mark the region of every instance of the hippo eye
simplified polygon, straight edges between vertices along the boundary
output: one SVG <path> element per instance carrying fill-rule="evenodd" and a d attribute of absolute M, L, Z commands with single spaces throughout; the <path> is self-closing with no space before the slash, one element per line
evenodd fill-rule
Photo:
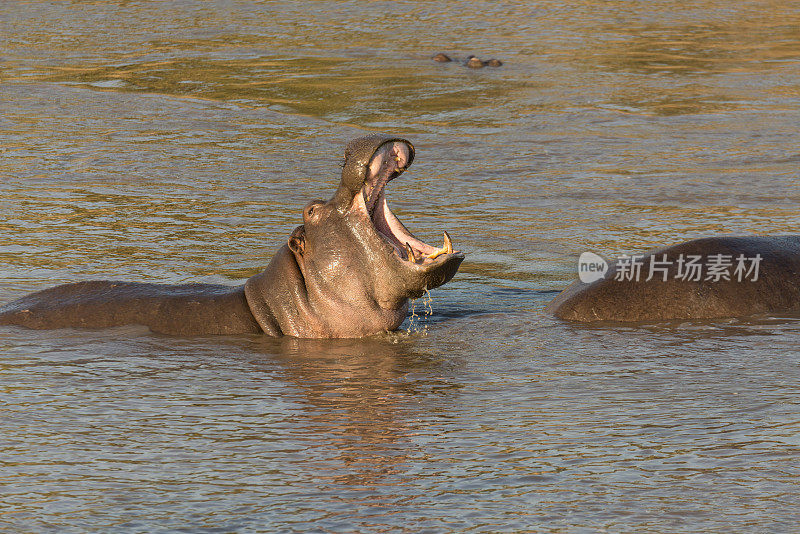
<path fill-rule="evenodd" d="M 325 203 L 321 201 L 313 201 L 307 205 L 304 209 L 304 217 L 308 219 L 315 213 L 316 208 L 321 206 Z"/>

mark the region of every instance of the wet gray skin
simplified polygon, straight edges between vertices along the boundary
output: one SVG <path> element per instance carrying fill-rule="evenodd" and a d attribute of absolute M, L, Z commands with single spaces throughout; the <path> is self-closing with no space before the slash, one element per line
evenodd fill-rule
<path fill-rule="evenodd" d="M 464 62 L 465 65 L 470 68 L 481 68 L 485 66 L 495 67 L 499 67 L 503 65 L 502 61 L 493 58 L 485 61 L 471 54 Z M 437 62 L 441 63 L 445 63 L 453 61 L 451 57 L 443 53 L 437 53 L 432 59 Z"/>
<path fill-rule="evenodd" d="M 626 323 L 729 318 L 765 314 L 797 314 L 800 310 L 800 236 L 714 237 L 698 239 L 652 251 L 643 256 L 641 274 L 638 281 L 633 276 L 628 280 L 616 275 L 622 267 L 619 262 L 613 263 L 603 278 L 588 284 L 578 280 L 561 292 L 546 308 L 546 312 L 566 320 L 581 322 L 609 321 Z M 703 269 L 699 280 L 683 279 L 679 270 L 679 260 L 700 257 L 700 263 L 707 266 L 717 254 L 729 260 L 728 279 L 708 276 L 708 269 Z M 648 281 L 651 258 L 666 269 L 666 273 L 654 270 L 654 276 Z M 736 269 L 740 255 L 745 270 L 737 274 Z M 759 257 L 758 267 L 754 268 L 752 259 Z"/>
<path fill-rule="evenodd" d="M 0 323 L 41 329 L 70 327 L 103 328 L 127 324 L 142 324 L 157 332 L 176 335 L 263 333 L 274 336 L 287 335 L 310 338 L 361 337 L 398 328 L 407 316 L 409 300 L 449 281 L 457 271 L 465 255 L 453 250 L 445 231 L 443 247 L 434 247 L 415 238 L 393 214 L 386 203 L 385 186 L 407 169 L 414 159 L 414 146 L 406 140 L 374 134 L 348 143 L 339 188 L 329 201 L 314 200 L 303 209 L 303 224 L 295 229 L 264 270 L 239 287 L 203 284 L 165 285 L 130 282 L 94 281 L 63 285 L 33 293 L 0 308 Z"/>

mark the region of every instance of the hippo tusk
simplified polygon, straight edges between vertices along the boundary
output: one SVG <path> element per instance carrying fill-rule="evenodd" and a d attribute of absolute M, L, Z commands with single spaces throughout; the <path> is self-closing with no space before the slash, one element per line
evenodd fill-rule
<path fill-rule="evenodd" d="M 408 168 L 402 165 L 403 160 L 400 156 L 396 155 L 392 158 L 396 161 L 397 165 L 395 171 L 397 177 L 405 171 Z"/>
<path fill-rule="evenodd" d="M 408 257 L 408 260 L 416 264 L 417 260 L 417 259 L 413 249 L 407 241 L 405 245 L 405 246 Z"/>
<path fill-rule="evenodd" d="M 443 254 L 449 254 L 453 253 L 453 248 L 451 239 L 448 233 L 445 230 L 443 238 L 443 246 L 439 249 L 426 257 L 429 259 L 434 259 Z"/>

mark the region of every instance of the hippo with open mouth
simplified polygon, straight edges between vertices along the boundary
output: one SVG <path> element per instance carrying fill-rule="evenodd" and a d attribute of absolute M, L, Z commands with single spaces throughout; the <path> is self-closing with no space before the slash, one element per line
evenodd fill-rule
<path fill-rule="evenodd" d="M 446 231 L 442 248 L 431 246 L 414 237 L 386 205 L 385 185 L 403 173 L 414 160 L 415 150 L 408 140 L 382 135 L 373 135 L 352 140 L 347 146 L 340 185 L 330 201 L 314 200 L 303 209 L 303 224 L 295 229 L 264 270 L 237 287 L 207 284 L 166 285 L 130 282 L 94 281 L 65 284 L 27 295 L 0 308 L 0 323 L 42 329 L 73 327 L 103 328 L 129 324 L 146 325 L 153 331 L 173 335 L 248 334 L 286 335 L 309 338 L 335 338 L 360 337 L 397 329 L 407 316 L 409 299 L 416 298 L 428 290 L 446 283 L 455 275 L 465 255 L 454 249 Z"/>

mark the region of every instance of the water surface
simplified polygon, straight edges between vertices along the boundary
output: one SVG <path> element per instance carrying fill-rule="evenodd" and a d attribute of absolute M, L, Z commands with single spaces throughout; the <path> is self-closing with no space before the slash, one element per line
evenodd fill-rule
<path fill-rule="evenodd" d="M 417 301 L 418 318 L 398 333 L 366 340 L 320 341 L 250 337 L 174 339 L 129 326 L 101 332 L 4 330 L 0 335 L 0 526 L 20 532 L 449 532 L 792 532 L 799 520 L 800 324 L 784 317 L 631 327 L 584 327 L 564 324 L 541 314 L 545 304 L 575 276 L 576 257 L 587 249 L 609 257 L 705 235 L 794 233 L 799 226 L 800 11 L 793 3 L 765 2 L 605 2 L 471 3 L 469 9 L 418 2 L 5 2 L 0 15 L 0 303 L 59 282 L 108 278 L 167 283 L 191 281 L 236 284 L 260 271 L 298 223 L 307 201 L 332 195 L 345 143 L 374 130 L 406 136 L 418 149 L 414 166 L 386 191 L 393 209 L 421 239 L 437 242 L 445 228 L 468 256 L 455 280 L 432 293 L 432 315 Z M 436 52 L 501 58 L 504 66 L 478 70 L 430 61 Z"/>

